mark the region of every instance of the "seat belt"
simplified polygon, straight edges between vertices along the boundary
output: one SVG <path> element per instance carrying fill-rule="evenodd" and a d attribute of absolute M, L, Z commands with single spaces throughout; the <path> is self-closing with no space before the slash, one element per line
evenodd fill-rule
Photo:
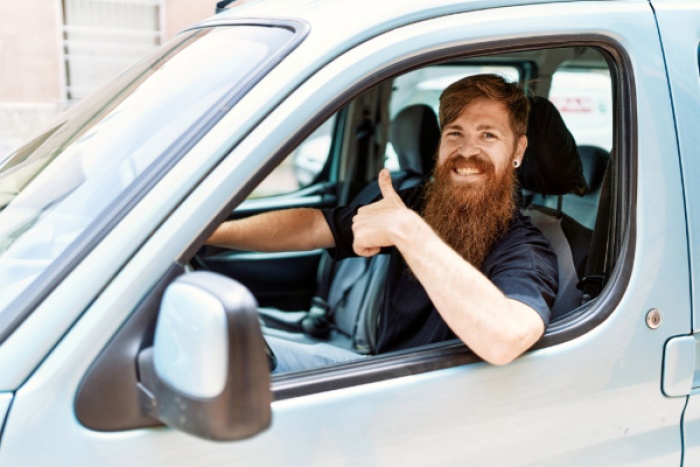
<path fill-rule="evenodd" d="M 312 298 L 310 309 L 300 322 L 301 330 L 308 335 L 320 339 L 327 339 L 330 334 L 331 327 L 327 317 L 329 306 L 327 301 L 332 279 L 334 276 L 335 262 L 327 251 L 323 251 L 317 272 L 317 288 L 315 296 Z"/>
<path fill-rule="evenodd" d="M 329 287 L 325 297 L 316 296 L 312 300 L 312 305 L 308 313 L 301 321 L 301 326 L 304 333 L 312 337 L 325 340 L 330 337 L 330 331 L 334 329 L 348 337 L 353 337 L 336 325 L 335 318 L 335 313 L 346 304 L 347 298 L 355 284 L 363 284 L 370 270 L 370 258 L 353 258 L 353 262 L 345 263 L 336 268 L 333 287 Z M 343 277 L 337 277 L 341 272 Z M 324 281 L 330 283 L 331 279 Z"/>
<path fill-rule="evenodd" d="M 355 274 L 343 283 L 338 285 L 333 298 L 329 299 L 332 283 L 338 271 L 337 262 L 326 252 L 322 256 L 317 275 L 317 291 L 311 302 L 311 307 L 300 323 L 302 331 L 309 336 L 324 340 L 329 338 L 331 329 L 336 329 L 333 316 L 338 306 L 356 282 L 369 271 L 369 259 L 364 262 L 364 268 L 360 274 Z M 391 179 L 395 188 L 401 189 L 403 184 L 415 175 L 406 172 Z"/>
<path fill-rule="evenodd" d="M 600 295 L 610 273 L 607 266 L 609 262 L 610 247 L 614 233 L 611 228 L 611 220 L 613 216 L 612 209 L 615 209 L 613 201 L 612 180 L 616 179 L 617 167 L 616 162 L 611 151 L 611 157 L 602 182 L 598 211 L 596 218 L 595 226 L 589 250 L 584 277 L 576 286 L 583 292 L 581 305 Z"/>

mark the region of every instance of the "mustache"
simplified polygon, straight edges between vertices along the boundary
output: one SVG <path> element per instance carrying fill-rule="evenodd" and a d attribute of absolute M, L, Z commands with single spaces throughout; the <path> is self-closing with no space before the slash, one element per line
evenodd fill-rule
<path fill-rule="evenodd" d="M 485 173 L 495 173 L 495 165 L 487 158 L 480 155 L 476 155 L 468 157 L 458 155 L 446 160 L 446 164 L 453 169 L 455 169 L 460 166 L 466 166 L 473 167 Z"/>

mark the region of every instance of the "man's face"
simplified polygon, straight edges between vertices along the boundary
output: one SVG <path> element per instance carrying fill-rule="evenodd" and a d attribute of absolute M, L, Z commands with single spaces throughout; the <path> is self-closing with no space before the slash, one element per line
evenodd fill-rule
<path fill-rule="evenodd" d="M 510 125 L 509 115 L 504 105 L 500 102 L 487 99 L 477 99 L 465 107 L 457 119 L 445 126 L 442 131 L 437 163 L 439 167 L 446 164 L 450 168 L 451 180 L 458 185 L 483 187 L 486 183 L 502 180 L 506 170 L 513 170 L 513 159 L 521 163 L 527 143 L 525 135 L 517 138 Z"/>
<path fill-rule="evenodd" d="M 426 182 L 425 203 L 422 213 L 425 220 L 445 242 L 464 258 L 476 267 L 480 267 L 495 241 L 507 231 L 515 210 L 515 192 L 516 180 L 512 160 L 521 161 L 528 141 L 524 135 L 517 139 L 510 126 L 509 116 L 502 103 L 486 99 L 479 99 L 465 107 L 459 117 L 443 129 L 434 180 Z"/>

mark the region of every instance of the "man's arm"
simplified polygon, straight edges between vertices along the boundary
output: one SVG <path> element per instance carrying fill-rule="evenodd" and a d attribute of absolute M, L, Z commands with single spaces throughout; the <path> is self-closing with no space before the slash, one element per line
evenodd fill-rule
<path fill-rule="evenodd" d="M 358 255 L 369 256 L 376 254 L 382 246 L 396 246 L 413 272 L 425 289 L 442 318 L 461 340 L 483 359 L 493 364 L 505 364 L 515 359 L 534 344 L 543 335 L 545 328 L 544 323 L 536 311 L 523 303 L 508 298 L 487 278 L 440 239 L 417 213 L 407 208 L 393 189 L 388 172 L 382 171 L 378 180 L 384 199 L 360 209 L 353 223 L 355 242 L 353 247 Z"/>
<path fill-rule="evenodd" d="M 243 219 L 222 223 L 207 240 L 207 244 L 250 251 L 270 252 L 311 250 L 321 248 L 329 248 L 334 246 L 334 239 L 330 229 L 321 211 L 314 209 L 301 208 L 269 212 Z"/>

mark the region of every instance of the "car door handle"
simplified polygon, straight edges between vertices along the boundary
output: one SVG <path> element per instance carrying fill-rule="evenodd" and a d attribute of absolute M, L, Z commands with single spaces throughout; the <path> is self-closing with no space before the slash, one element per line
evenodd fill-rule
<path fill-rule="evenodd" d="M 698 353 L 700 352 L 700 341 L 693 335 L 677 336 L 668 340 L 664 349 L 662 387 L 663 393 L 669 397 L 678 397 L 687 396 L 693 393 L 700 392 L 700 373 Z"/>

